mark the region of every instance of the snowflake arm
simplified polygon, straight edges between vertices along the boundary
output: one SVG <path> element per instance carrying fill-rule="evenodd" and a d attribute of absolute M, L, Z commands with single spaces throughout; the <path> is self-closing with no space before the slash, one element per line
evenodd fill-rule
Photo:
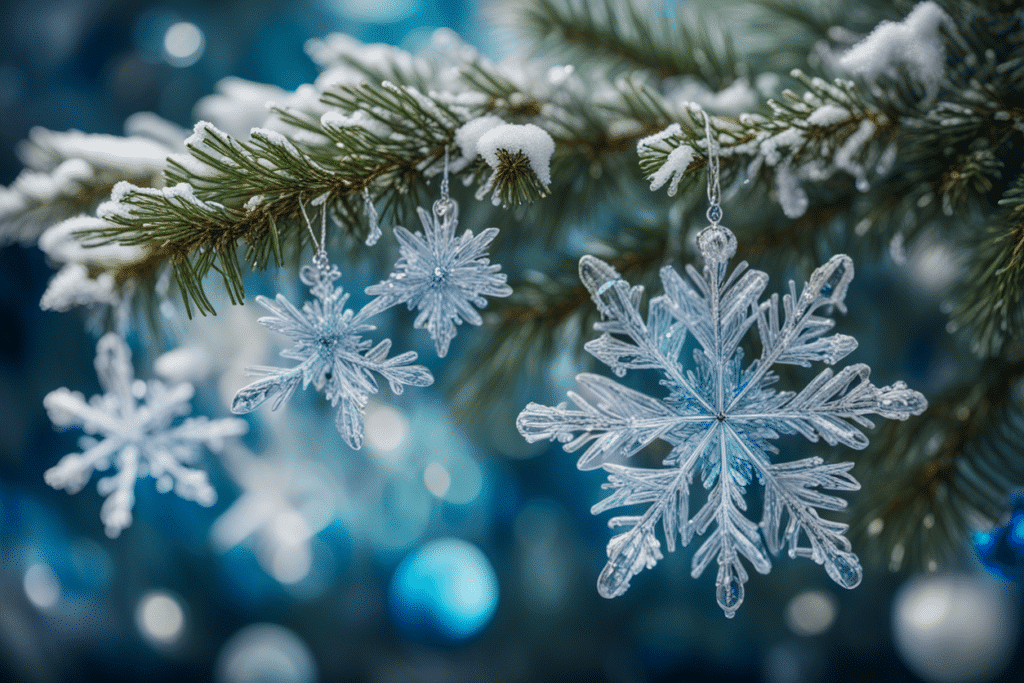
<path fill-rule="evenodd" d="M 612 456 L 629 457 L 673 429 L 679 434 L 709 422 L 707 417 L 695 416 L 690 420 L 683 419 L 666 404 L 602 376 L 584 373 L 576 377 L 581 388 L 597 398 L 591 403 L 575 392 L 568 392 L 568 396 L 581 410 L 570 410 L 563 404 L 552 408 L 531 402 L 516 420 L 519 431 L 528 441 L 557 440 L 563 443 L 565 452 L 573 452 L 592 441 L 577 463 L 579 470 L 597 469 Z"/>
<path fill-rule="evenodd" d="M 249 374 L 261 378 L 238 390 L 232 404 L 232 412 L 241 414 L 250 412 L 269 400 L 274 410 L 290 398 L 300 384 L 305 388 L 311 384 L 326 397 L 337 410 L 335 424 L 349 446 L 359 450 L 363 437 L 363 412 L 370 395 L 379 391 L 376 374 L 386 378 L 393 393 L 401 394 L 405 385 L 422 387 L 432 385 L 433 377 L 426 367 L 411 364 L 418 358 L 412 350 L 388 359 L 391 341 L 384 340 L 375 345 L 361 335 L 376 328 L 365 321 L 377 311 L 366 306 L 358 314 L 345 307 L 349 295 L 332 284 L 340 275 L 336 268 L 304 266 L 299 275 L 315 298 L 298 310 L 280 293 L 275 300 L 257 296 L 257 302 L 273 315 L 259 318 L 258 323 L 292 338 L 294 345 L 280 353 L 282 357 L 302 361 L 292 368 L 258 366 L 247 369 Z"/>
<path fill-rule="evenodd" d="M 456 238 L 458 205 L 450 199 L 444 211 L 437 202 L 431 215 L 419 207 L 418 214 L 424 229 L 422 233 L 413 233 L 400 226 L 395 227 L 394 234 L 400 245 L 400 258 L 388 279 L 367 288 L 365 293 L 376 297 L 367 307 L 373 314 L 403 303 L 411 310 L 419 310 L 413 326 L 418 329 L 427 329 L 439 357 L 444 357 L 457 332 L 456 325 L 466 322 L 479 327 L 483 321 L 476 308 L 487 306 L 487 297 L 508 297 L 512 292 L 499 265 L 491 263 L 486 256 L 487 248 L 499 232 L 497 228 L 488 228 L 475 237 L 469 229 Z"/>
<path fill-rule="evenodd" d="M 848 473 L 853 463 L 824 464 L 820 458 L 814 457 L 788 463 L 771 464 L 762 470 L 765 486 L 764 516 L 761 525 L 768 548 L 775 555 L 787 544 L 791 557 L 808 557 L 819 564 L 823 564 L 829 576 L 838 584 L 846 588 L 854 588 L 860 583 L 862 572 L 857 556 L 852 553 L 850 541 L 843 535 L 848 528 L 846 524 L 820 518 L 815 508 L 839 512 L 847 507 L 844 499 L 822 493 L 810 487 L 815 486 L 823 489 L 852 491 L 860 489 L 860 484 Z M 805 534 L 810 544 L 809 548 L 799 546 L 801 531 Z M 785 530 L 780 527 L 784 515 L 789 516 Z"/>
<path fill-rule="evenodd" d="M 783 434 L 799 433 L 812 442 L 823 439 L 830 445 L 842 444 L 859 450 L 868 446 L 868 438 L 854 424 L 871 429 L 875 424 L 865 416 L 875 414 L 885 418 L 905 420 L 911 415 L 920 414 L 926 406 L 923 396 L 900 381 L 889 387 L 878 388 L 868 380 L 870 368 L 862 363 L 845 367 L 837 374 L 826 368 L 797 395 L 782 391 L 764 406 L 750 406 L 730 416 L 737 422 L 747 421 L 761 423 Z"/>
<path fill-rule="evenodd" d="M 594 327 L 604 334 L 584 347 L 621 377 L 631 370 L 657 370 L 668 395 L 657 399 L 597 375 L 581 374 L 577 381 L 590 399 L 568 392 L 578 410 L 529 403 L 516 422 L 526 440 L 557 439 L 569 453 L 589 444 L 578 464 L 579 469 L 605 468 L 612 493 L 592 509 L 594 515 L 621 506 L 647 506 L 642 514 L 613 517 L 611 527 L 627 527 L 607 544 L 608 562 L 598 580 L 599 594 L 610 598 L 625 593 L 633 576 L 663 558 L 656 526 L 662 525 L 668 550 L 674 550 L 677 535 L 684 547 L 697 535 L 704 537 L 692 560 L 691 574 L 697 579 L 713 560 L 718 562 L 717 600 L 730 618 L 742 602 L 748 576 L 744 560 L 760 573 L 769 573 L 772 559 L 786 545 L 792 557 L 807 557 L 824 566 L 830 577 L 845 588 L 857 586 L 862 570 L 844 534 L 847 525 L 820 518 L 818 510 L 842 510 L 846 502 L 822 490 L 856 490 L 860 486 L 848 473 L 853 464 L 824 465 L 818 457 L 787 463 L 770 462 L 777 450 L 771 442 L 786 433 L 862 449 L 868 442 L 861 428 L 873 427 L 868 415 L 901 420 L 924 411 L 925 397 L 900 382 L 880 389 L 869 382 L 869 367 L 858 363 L 835 372 L 826 368 L 800 392 L 775 391 L 774 364 L 836 363 L 857 347 L 854 338 L 830 332 L 835 323 L 821 311 L 844 308 L 843 303 L 853 272 L 852 260 L 840 254 L 814 272 L 798 297 L 794 282 L 780 304 L 777 294 L 761 302 L 768 276 L 741 263 L 729 274 L 727 266 L 737 247 L 732 233 L 716 226 L 697 238 L 705 263 L 702 273 L 688 265 L 685 279 L 669 266 L 660 271 L 665 293 L 651 300 L 646 323 L 638 312 L 642 289 L 626 284 L 610 266 L 589 255 L 580 260 L 580 275 L 605 319 Z M 621 463 L 659 438 L 673 447 L 660 470 L 634 467 Z M 745 493 L 755 476 L 765 489 L 761 523 L 748 519 Z M 740 342 L 753 329 L 762 341 L 760 356 L 744 368 Z M 708 499 L 690 518 L 690 486 L 698 471 Z M 686 339 L 696 342 L 689 369 L 680 362 Z"/>
<path fill-rule="evenodd" d="M 79 426 L 88 434 L 80 440 L 82 452 L 68 454 L 45 472 L 44 479 L 48 485 L 74 494 L 82 489 L 95 471 L 104 471 L 114 466 L 116 473 L 100 479 L 97 485 L 99 494 L 106 497 L 100 515 L 108 537 L 115 538 L 131 524 L 136 481 L 143 476 L 153 476 L 158 490 L 165 493 L 173 490 L 180 497 L 210 507 L 216 500 L 216 493 L 210 484 L 205 471 L 188 466 L 198 458 L 202 444 L 211 450 L 218 450 L 226 439 L 244 434 L 248 424 L 236 418 L 212 420 L 205 418 L 189 418 L 172 427 L 174 420 L 189 413 L 194 390 L 188 383 L 169 387 L 158 381 L 135 380 L 129 347 L 116 334 L 108 333 L 97 344 L 96 370 L 104 393 L 93 397 L 87 402 L 82 394 L 61 387 L 44 397 L 44 405 L 54 426 L 64 428 Z"/>
<path fill-rule="evenodd" d="M 744 585 L 749 576 L 739 558 L 742 553 L 760 574 L 768 574 L 771 568 L 771 562 L 761 540 L 758 527 L 743 514 L 747 509 L 744 484 L 749 483 L 749 475 L 731 466 L 730 459 L 735 457 L 728 428 L 720 425 L 716 452 L 711 457 L 719 460 L 718 471 L 723 475 L 717 477 L 717 484 L 708 495 L 708 500 L 692 520 L 696 534 L 704 534 L 714 521 L 717 526 L 693 556 L 691 576 L 698 579 L 712 559 L 716 559 L 719 566 L 716 582 L 716 601 L 730 619 L 744 599 Z M 705 489 L 710 484 L 705 476 Z"/>

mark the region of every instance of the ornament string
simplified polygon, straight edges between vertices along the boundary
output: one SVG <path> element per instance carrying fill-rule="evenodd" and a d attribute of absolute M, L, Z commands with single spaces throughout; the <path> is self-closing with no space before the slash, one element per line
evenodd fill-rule
<path fill-rule="evenodd" d="M 326 201 L 322 201 L 321 225 L 319 243 L 318 241 L 305 207 L 304 203 L 300 201 L 299 205 L 316 251 L 312 259 L 313 267 L 303 266 L 300 270 L 300 280 L 309 287 L 311 294 L 324 301 L 336 294 L 332 283 L 340 277 L 340 272 L 337 267 L 330 263 L 326 249 L 326 230 L 327 210 Z M 318 202 L 314 200 L 314 205 Z"/>
<path fill-rule="evenodd" d="M 704 110 L 705 128 L 708 163 L 707 197 L 710 204 L 706 214 L 712 229 L 718 229 L 722 216 L 722 211 L 720 205 L 721 192 L 720 183 L 720 162 L 717 141 L 712 133 L 709 114 Z"/>
<path fill-rule="evenodd" d="M 299 201 L 299 206 L 304 218 L 314 246 L 316 250 L 312 261 L 319 271 L 324 272 L 328 270 L 329 263 L 326 250 L 326 226 L 327 210 L 325 202 L 322 211 L 321 229 L 319 243 L 313 230 L 312 223 L 306 211 L 304 202 Z"/>

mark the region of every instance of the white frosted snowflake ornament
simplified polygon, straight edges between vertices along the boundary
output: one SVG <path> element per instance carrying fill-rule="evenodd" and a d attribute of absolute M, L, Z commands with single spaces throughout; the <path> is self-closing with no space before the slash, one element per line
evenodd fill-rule
<path fill-rule="evenodd" d="M 368 398 L 379 391 L 375 373 L 384 377 L 395 394 L 401 394 L 405 385 L 423 387 L 433 384 L 433 376 L 426 367 L 412 364 L 418 357 L 412 350 L 388 359 L 391 342 L 388 338 L 375 345 L 361 335 L 377 329 L 367 321 L 380 310 L 372 310 L 372 302 L 357 313 L 344 307 L 350 296 L 333 283 L 341 276 L 336 266 L 330 264 L 325 250 L 326 212 L 325 208 L 320 240 L 312 266 L 306 265 L 300 271 L 300 278 L 314 297 L 299 310 L 280 293 L 274 301 L 259 295 L 256 301 L 273 315 L 259 318 L 258 323 L 292 338 L 294 345 L 280 353 L 282 357 L 302 361 L 292 368 L 258 366 L 247 368 L 247 374 L 262 377 L 237 391 L 230 410 L 237 414 L 249 413 L 272 398 L 272 409 L 276 409 L 290 398 L 300 384 L 305 388 L 311 384 L 319 391 L 323 391 L 333 407 L 338 407 L 335 426 L 351 448 L 360 449 L 363 438 L 363 414 Z"/>
<path fill-rule="evenodd" d="M 720 224 L 717 184 L 712 181 L 711 225 L 697 237 L 704 262 L 703 273 L 688 265 L 685 278 L 669 265 L 659 272 L 665 293 L 650 300 L 646 322 L 639 311 L 643 287 L 631 287 L 609 264 L 588 255 L 579 264 L 580 277 L 605 319 L 594 327 L 604 333 L 584 347 L 621 377 L 629 370 L 654 369 L 661 373 L 666 395 L 653 398 L 601 375 L 585 373 L 576 377 L 582 391 L 567 394 L 576 407 L 530 404 L 518 415 L 517 428 L 528 441 L 558 440 L 569 453 L 587 446 L 577 464 L 580 470 L 605 469 L 611 494 L 592 508 L 594 515 L 621 506 L 644 506 L 642 514 L 613 517 L 608 525 L 626 529 L 609 540 L 607 564 L 598 580 L 598 592 L 607 599 L 625 593 L 633 576 L 663 558 L 655 529 L 661 524 L 668 550 L 674 551 L 677 536 L 684 547 L 697 535 L 707 535 L 692 559 L 692 576 L 697 579 L 714 559 L 718 563 L 717 602 L 729 618 L 742 603 L 747 575 L 741 556 L 763 575 L 771 570 L 771 557 L 787 546 L 790 557 L 807 557 L 824 566 L 830 577 L 846 589 L 859 585 L 863 571 L 844 534 L 848 525 L 819 517 L 818 510 L 843 510 L 847 501 L 819 490 L 850 491 L 861 487 L 849 473 L 853 463 L 826 464 L 818 456 L 790 462 L 772 462 L 779 450 L 770 442 L 784 434 L 799 434 L 811 441 L 862 449 L 869 443 L 861 428 L 873 426 L 868 415 L 903 420 L 926 409 L 926 398 L 901 382 L 880 389 L 869 381 L 870 367 L 859 363 L 835 372 L 827 367 L 799 392 L 775 390 L 775 364 L 810 366 L 813 362 L 837 363 L 857 347 L 853 337 L 829 333 L 835 322 L 826 315 L 834 308 L 845 312 L 844 301 L 854 268 L 848 255 L 836 255 L 813 273 L 799 295 L 793 282 L 780 307 L 778 294 L 761 301 L 769 276 L 741 263 L 729 274 L 728 263 L 737 250 L 735 236 Z M 659 438 L 672 448 L 660 468 L 633 467 L 624 462 Z M 765 491 L 760 523 L 748 519 L 745 494 L 755 475 Z M 745 364 L 740 340 L 756 327 L 761 356 Z M 697 475 L 707 494 L 691 516 L 691 484 Z M 692 362 L 683 363 L 683 348 L 693 348 Z"/>
<path fill-rule="evenodd" d="M 458 223 L 458 205 L 448 194 L 448 154 L 446 149 L 440 199 L 434 203 L 431 215 L 421 208 L 416 209 L 425 231 L 413 233 L 399 225 L 393 229 L 400 246 L 400 258 L 388 279 L 366 289 L 365 293 L 377 297 L 366 307 L 376 312 L 405 303 L 409 310 L 419 309 L 413 327 L 428 330 L 438 356 L 446 356 L 450 343 L 457 333 L 456 326 L 464 321 L 476 326 L 484 322 L 475 307 L 484 308 L 487 304 L 487 297 L 506 297 L 513 294 L 499 265 L 491 263 L 486 256 L 488 247 L 499 232 L 497 228 L 487 228 L 476 236 L 468 229 L 456 238 Z"/>
<path fill-rule="evenodd" d="M 113 466 L 118 472 L 98 481 L 98 490 L 106 499 L 101 507 L 100 516 L 108 536 L 114 538 L 131 524 L 136 480 L 146 476 L 155 478 L 157 489 L 162 492 L 173 491 L 182 498 L 210 507 L 217 499 L 205 471 L 186 466 L 198 460 L 202 444 L 211 450 L 218 450 L 227 438 L 243 435 L 247 430 L 247 422 L 236 418 L 210 420 L 205 417 L 187 418 L 172 427 L 174 420 L 191 412 L 192 384 L 185 383 L 169 386 L 157 380 L 146 382 L 134 378 L 130 348 L 116 333 L 108 333 L 98 341 L 95 365 L 103 394 L 93 396 L 87 402 L 81 393 L 62 388 L 48 393 L 43 402 L 51 421 L 59 428 L 80 427 L 87 433 L 79 442 L 83 452 L 66 455 L 44 474 L 46 484 L 73 494 L 83 489 L 94 471 L 103 471 Z"/>

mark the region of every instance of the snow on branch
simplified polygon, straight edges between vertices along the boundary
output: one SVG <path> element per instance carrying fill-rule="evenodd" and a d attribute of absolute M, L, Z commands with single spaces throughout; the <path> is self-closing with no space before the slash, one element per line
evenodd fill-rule
<path fill-rule="evenodd" d="M 108 194 L 115 183 L 125 179 L 144 186 L 150 186 L 159 182 L 166 164 L 166 158 L 177 149 L 163 142 L 140 135 L 119 136 L 104 134 L 88 134 L 77 131 L 57 132 L 35 126 L 29 133 L 29 138 L 20 145 L 18 152 L 26 167 L 9 187 L 0 187 L 0 246 L 14 242 L 29 244 L 35 241 L 45 229 L 69 217 L 84 213 L 91 213 Z M 164 129 L 177 127 L 161 120 Z M 145 123 L 136 117 L 135 123 Z"/>
<path fill-rule="evenodd" d="M 932 103 L 935 99 L 946 74 L 946 53 L 943 41 L 942 28 L 954 33 L 956 29 L 954 23 L 948 14 L 933 0 L 918 3 L 901 22 L 883 21 L 866 37 L 841 56 L 837 64 L 847 72 L 860 75 L 873 80 L 883 74 L 895 80 L 900 78 L 899 69 L 904 69 L 909 76 L 925 89 L 924 103 Z"/>
<path fill-rule="evenodd" d="M 740 177 L 752 178 L 760 174 L 770 177 L 776 200 L 788 218 L 800 218 L 810 206 L 805 183 L 822 183 L 840 172 L 853 176 L 857 190 L 867 192 L 870 188 L 869 176 L 880 176 L 888 172 L 896 153 L 891 141 L 885 143 L 893 123 L 881 110 L 864 102 L 849 81 L 837 80 L 832 83 L 794 71 L 793 75 L 808 87 L 803 96 L 786 90 L 781 101 L 768 100 L 773 117 L 745 113 L 736 121 L 722 117 L 712 117 L 712 127 L 725 166 L 742 164 Z M 637 146 L 642 171 L 651 182 L 652 191 L 668 185 L 668 195 L 673 196 L 686 175 L 703 166 L 707 144 L 703 135 L 703 109 L 691 102 L 679 116 L 685 123 L 673 123 L 658 133 L 640 141 Z"/>

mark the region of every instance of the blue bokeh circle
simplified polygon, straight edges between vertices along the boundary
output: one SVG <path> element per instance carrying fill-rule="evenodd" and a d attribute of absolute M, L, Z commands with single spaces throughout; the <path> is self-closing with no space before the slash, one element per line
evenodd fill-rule
<path fill-rule="evenodd" d="M 440 639 L 453 642 L 463 641 L 477 633 L 489 623 L 497 606 L 499 594 L 497 577 L 488 559 L 477 547 L 463 540 L 452 538 L 443 538 L 430 542 L 408 555 L 399 565 L 390 582 L 388 598 L 389 611 L 394 622 L 404 634 L 415 639 Z"/>

